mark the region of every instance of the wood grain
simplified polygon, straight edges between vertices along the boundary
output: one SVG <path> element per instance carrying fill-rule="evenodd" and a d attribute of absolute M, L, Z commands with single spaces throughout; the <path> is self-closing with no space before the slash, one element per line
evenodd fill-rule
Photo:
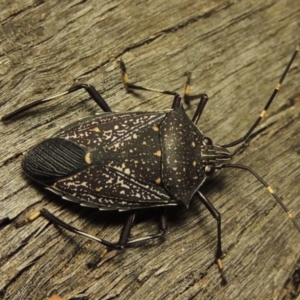
<path fill-rule="evenodd" d="M 67 222 L 94 235 L 116 241 L 126 214 L 114 212 L 109 213 L 83 208 L 54 196 L 25 177 L 20 166 L 23 153 L 58 130 L 62 126 L 100 111 L 84 92 L 79 92 L 33 109 L 7 124 L 0 124 L 0 220 L 8 218 L 1 226 L 0 271 L 0 299 L 44 299 L 51 296 L 74 300 L 85 299 L 291 299 L 299 294 L 298 286 L 291 282 L 295 270 L 299 270 L 300 236 L 277 203 L 251 175 L 241 171 L 227 169 L 203 187 L 202 191 L 222 214 L 223 246 L 227 254 L 224 262 L 228 285 L 222 288 L 218 271 L 213 261 L 216 247 L 216 224 L 208 212 L 195 198 L 189 210 L 181 206 L 169 210 L 169 227 L 167 235 L 162 239 L 128 249 L 122 252 L 111 251 L 99 263 L 99 256 L 104 247 L 58 228 L 41 218 L 27 226 L 17 229 L 13 225 L 31 212 L 45 207 Z M 292 54 L 300 37 L 299 25 L 300 3 L 291 0 L 265 1 L 189 1 L 67 1 L 7 1 L 1 5 L 0 58 L 0 114 L 3 115 L 29 102 L 66 90 L 76 81 L 94 84 L 114 110 L 121 111 L 154 110 L 170 108 L 171 97 L 142 92 L 135 96 L 126 93 L 121 81 L 117 60 L 122 57 L 127 66 L 132 82 L 154 88 L 174 90 L 182 93 L 186 71 L 192 71 L 192 93 L 206 92 L 210 98 L 198 127 L 218 144 L 226 143 L 242 136 L 251 125 L 266 102 Z M 252 167 L 275 189 L 300 223 L 300 197 L 299 193 L 300 163 L 300 108 L 299 103 L 300 83 L 300 58 L 297 57 L 276 100 L 251 140 L 249 147 L 238 152 L 234 160 Z M 156 210 L 141 213 L 133 230 L 133 236 L 153 232 L 157 229 Z M 186 109 L 190 117 L 197 103 Z"/>

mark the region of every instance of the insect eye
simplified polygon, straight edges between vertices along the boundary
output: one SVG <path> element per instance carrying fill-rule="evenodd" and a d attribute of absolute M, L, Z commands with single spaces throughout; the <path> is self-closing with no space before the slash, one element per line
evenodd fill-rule
<path fill-rule="evenodd" d="M 205 169 L 205 173 L 207 177 L 210 177 L 214 175 L 215 173 L 215 168 L 211 166 L 206 166 Z"/>
<path fill-rule="evenodd" d="M 207 137 L 204 137 L 202 143 L 205 145 L 213 145 L 213 143 L 211 139 Z"/>

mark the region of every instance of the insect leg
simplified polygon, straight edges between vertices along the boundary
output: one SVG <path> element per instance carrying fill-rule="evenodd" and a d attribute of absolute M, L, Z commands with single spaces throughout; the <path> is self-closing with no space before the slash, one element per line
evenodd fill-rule
<path fill-rule="evenodd" d="M 139 242 L 148 240 L 158 238 L 164 235 L 167 229 L 167 222 L 166 211 L 164 207 L 161 211 L 160 220 L 160 229 L 158 233 L 150 235 L 143 237 L 137 238 L 132 240 L 128 240 L 126 244 L 127 245 L 131 245 Z"/>
<path fill-rule="evenodd" d="M 88 238 L 104 245 L 108 247 L 108 248 L 117 249 L 122 249 L 122 247 L 118 244 L 120 243 L 112 243 L 107 241 L 103 239 L 98 238 L 88 234 L 70 225 L 58 218 L 47 210 L 46 209 L 42 209 L 39 211 L 34 212 L 30 215 L 24 220 L 20 222 L 17 223 L 17 227 L 20 227 L 28 223 L 33 221 L 40 216 L 42 216 L 56 225 L 60 226 L 76 234 L 84 236 Z"/>
<path fill-rule="evenodd" d="M 95 237 L 84 232 L 66 223 L 55 216 L 46 209 L 42 209 L 40 212 L 41 215 L 53 223 L 62 227 L 72 232 L 86 237 L 97 242 L 101 243 L 109 248 L 118 249 L 124 249 L 127 245 L 131 245 L 139 242 L 160 237 L 165 233 L 167 229 L 167 225 L 165 209 L 161 214 L 161 218 L 160 231 L 155 234 L 143 237 L 132 240 L 128 240 L 130 233 L 134 220 L 136 213 L 135 211 L 130 214 L 125 223 L 122 230 L 119 241 L 118 243 L 112 243 L 100 238 Z"/>
<path fill-rule="evenodd" d="M 192 122 L 195 124 L 197 124 L 206 104 L 209 98 L 208 97 L 206 94 L 201 94 L 197 96 L 200 96 L 200 101 L 198 105 L 196 110 L 192 119 Z"/>
<path fill-rule="evenodd" d="M 181 98 L 177 93 L 173 91 L 153 89 L 152 88 L 148 88 L 130 83 L 129 81 L 129 77 L 124 62 L 121 60 L 119 61 L 122 75 L 122 79 L 125 87 L 128 92 L 133 89 L 149 91 L 159 93 L 171 95 L 174 95 L 174 98 L 172 106 L 173 109 L 179 108 L 181 104 Z M 191 100 L 198 99 L 200 98 L 200 102 L 199 104 L 192 120 L 195 124 L 197 123 L 205 106 L 205 105 L 208 100 L 208 98 L 206 94 L 189 95 L 190 86 L 191 78 L 191 74 L 189 71 L 187 74 L 187 80 L 184 91 L 184 103 L 189 104 Z"/>
<path fill-rule="evenodd" d="M 121 59 L 119 62 L 122 76 L 122 80 L 126 90 L 129 92 L 132 90 L 142 90 L 147 91 L 164 94 L 171 95 L 175 96 L 174 97 L 172 108 L 176 108 L 180 106 L 181 100 L 181 98 L 177 92 L 172 91 L 155 89 L 144 87 L 139 85 L 133 84 L 129 82 L 129 77 L 126 68 L 125 64 Z"/>
<path fill-rule="evenodd" d="M 126 222 L 123 227 L 120 237 L 119 241 L 119 245 L 121 245 L 121 247 L 125 247 L 127 244 L 131 229 L 135 218 L 136 213 L 134 210 L 134 212 L 130 214 Z"/>
<path fill-rule="evenodd" d="M 222 259 L 224 255 L 223 252 L 222 248 L 221 235 L 221 216 L 220 214 L 209 200 L 199 191 L 197 191 L 197 193 L 201 201 L 209 211 L 213 217 L 217 222 L 217 243 L 216 260 L 221 276 L 223 285 L 227 284 L 227 280 L 226 279 L 223 270 L 223 266 Z"/>
<path fill-rule="evenodd" d="M 196 125 L 201 115 L 208 100 L 208 98 L 207 94 L 203 93 L 198 94 L 194 95 L 190 95 L 191 77 L 191 72 L 187 72 L 186 74 L 187 76 L 187 80 L 185 85 L 183 98 L 185 103 L 190 105 L 190 101 L 197 99 L 201 99 L 199 103 L 192 119 L 192 122 Z"/>
<path fill-rule="evenodd" d="M 45 209 L 41 209 L 40 211 L 32 213 L 28 218 L 16 224 L 18 228 L 28 223 L 33 221 L 40 216 L 42 216 L 54 224 L 62 227 L 71 232 L 88 238 L 104 245 L 109 248 L 114 249 L 124 249 L 127 245 L 131 245 L 143 241 L 160 237 L 166 232 L 167 228 L 167 223 L 165 210 L 161 213 L 161 217 L 160 230 L 158 233 L 151 235 L 139 238 L 132 240 L 128 240 L 133 223 L 135 216 L 135 211 L 130 214 L 126 222 L 123 227 L 120 237 L 119 242 L 115 243 L 110 242 L 104 239 L 98 238 L 80 230 L 69 224 L 63 221 Z"/>
<path fill-rule="evenodd" d="M 118 243 L 112 243 L 107 241 L 103 239 L 98 238 L 80 230 L 69 224 L 63 221 L 44 208 L 39 211 L 34 212 L 25 219 L 17 223 L 17 227 L 20 227 L 26 224 L 35 220 L 40 216 L 42 216 L 54 224 L 62 227 L 72 232 L 83 236 L 89 239 L 97 242 L 109 248 L 114 249 L 123 249 L 126 244 L 135 215 L 135 212 L 130 215 L 125 224 L 122 230 L 120 239 Z"/>
<path fill-rule="evenodd" d="M 1 121 L 7 121 L 25 111 L 26 111 L 31 108 L 58 98 L 62 96 L 66 95 L 81 89 L 84 89 L 90 96 L 100 107 L 104 112 L 111 112 L 111 108 L 109 106 L 99 93 L 92 85 L 86 84 L 79 84 L 73 86 L 66 91 L 58 94 L 53 95 L 49 97 L 43 99 L 37 100 L 22 107 L 21 107 L 10 113 L 1 117 L 0 118 Z"/>
<path fill-rule="evenodd" d="M 104 245 L 108 247 L 108 248 L 117 249 L 122 249 L 122 248 L 119 243 L 112 243 L 105 240 L 88 234 L 66 223 L 60 219 L 58 218 L 47 210 L 46 209 L 42 209 L 40 212 L 41 216 L 45 217 L 47 219 L 56 225 L 60 226 L 76 234 L 84 236 L 88 238 Z"/>

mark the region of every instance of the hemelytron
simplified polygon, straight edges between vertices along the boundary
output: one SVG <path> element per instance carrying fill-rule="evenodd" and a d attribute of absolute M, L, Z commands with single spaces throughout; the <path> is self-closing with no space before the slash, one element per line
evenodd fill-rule
<path fill-rule="evenodd" d="M 188 205 L 195 194 L 209 211 L 217 222 L 217 248 L 215 258 L 221 273 L 222 283 L 226 283 L 222 262 L 223 253 L 221 239 L 221 217 L 219 212 L 201 191 L 202 184 L 218 170 L 226 168 L 236 168 L 248 171 L 266 188 L 285 211 L 300 233 L 300 227 L 280 198 L 266 182 L 248 166 L 231 163 L 232 155 L 227 148 L 246 142 L 259 123 L 277 94 L 286 75 L 299 50 L 298 45 L 273 92 L 259 116 L 244 136 L 223 146 L 213 144 L 212 140 L 201 132 L 196 125 L 209 98 L 206 94 L 189 95 L 191 73 L 187 73 L 187 80 L 183 97 L 184 102 L 188 104 L 191 100 L 200 99 L 192 120 L 188 117 L 183 108 L 181 97 L 174 91 L 150 89 L 130 83 L 124 62 L 120 61 L 123 82 L 127 91 L 140 90 L 171 95 L 174 99 L 171 108 L 164 111 L 115 113 L 93 86 L 86 84 L 75 85 L 66 91 L 56 95 L 30 103 L 2 117 L 3 123 L 33 107 L 79 90 L 84 89 L 103 111 L 103 113 L 73 123 L 63 128 L 51 137 L 31 149 L 23 158 L 22 168 L 29 177 L 65 199 L 102 210 L 125 210 L 131 212 L 122 230 L 119 241 L 115 243 L 89 235 L 62 221 L 45 209 L 28 217 L 27 221 L 33 220 L 40 215 L 72 232 L 85 236 L 110 248 L 120 249 L 138 242 L 160 237 L 165 233 L 167 228 L 166 207 L 182 204 Z M 160 230 L 156 233 L 138 238 L 130 239 L 130 233 L 137 210 L 150 207 L 160 207 Z"/>

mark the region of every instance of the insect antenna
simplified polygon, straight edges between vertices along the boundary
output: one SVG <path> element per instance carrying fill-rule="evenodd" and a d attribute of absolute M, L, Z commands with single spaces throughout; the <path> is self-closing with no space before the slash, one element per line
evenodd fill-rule
<path fill-rule="evenodd" d="M 300 227 L 299 225 L 294 218 L 292 214 L 284 204 L 280 198 L 268 184 L 253 170 L 249 167 L 245 165 L 239 164 L 228 163 L 223 165 L 222 164 L 222 168 L 234 168 L 241 169 L 245 170 L 249 172 L 266 188 L 268 192 L 272 194 L 272 195 L 275 199 L 277 201 L 287 214 L 288 218 L 292 221 L 294 225 L 300 233 Z"/>
<path fill-rule="evenodd" d="M 244 136 L 230 143 L 223 145 L 222 146 L 222 147 L 227 148 L 234 146 L 243 142 L 246 142 L 249 138 L 251 134 L 258 125 L 262 119 L 265 115 L 269 107 L 273 101 L 281 86 L 285 78 L 285 77 L 289 70 L 300 48 L 300 44 L 298 44 L 293 54 L 280 79 L 265 106 L 261 112 L 259 116 Z"/>

